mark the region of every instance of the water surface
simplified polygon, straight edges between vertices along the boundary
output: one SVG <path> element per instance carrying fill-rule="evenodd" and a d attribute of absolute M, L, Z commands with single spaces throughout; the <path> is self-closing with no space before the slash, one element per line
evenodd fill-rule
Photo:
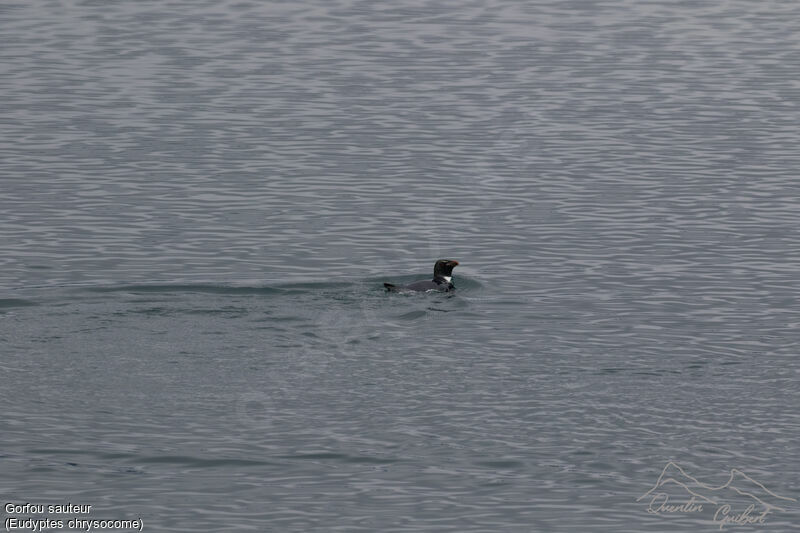
<path fill-rule="evenodd" d="M 4 377 L 0 490 L 8 502 L 92 504 L 91 518 L 141 518 L 150 531 L 718 531 L 711 504 L 703 513 L 651 514 L 643 499 L 670 460 L 707 485 L 721 486 L 737 468 L 780 497 L 800 499 L 798 364 L 798 180 L 798 7 L 796 3 L 517 2 L 482 2 L 77 2 L 7 2 L 0 9 L 0 106 L 0 368 Z M 381 284 L 425 278 L 442 256 L 459 260 L 454 295 L 386 295 Z M 800 524 L 799 503 L 758 494 L 781 506 L 761 525 L 726 526 L 741 531 L 791 531 Z M 729 491 L 719 501 L 740 510 L 750 502 Z"/>

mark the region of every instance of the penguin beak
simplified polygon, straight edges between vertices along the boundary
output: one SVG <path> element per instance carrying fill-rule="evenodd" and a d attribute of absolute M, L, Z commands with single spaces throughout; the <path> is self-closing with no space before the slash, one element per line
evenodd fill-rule
<path fill-rule="evenodd" d="M 454 266 L 455 266 L 459 265 L 459 262 L 454 260 L 453 260 L 449 262 L 451 263 L 450 264 Z"/>

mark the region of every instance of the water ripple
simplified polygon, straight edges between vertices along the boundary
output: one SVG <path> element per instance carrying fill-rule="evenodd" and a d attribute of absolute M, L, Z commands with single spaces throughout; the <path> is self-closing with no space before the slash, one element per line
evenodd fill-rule
<path fill-rule="evenodd" d="M 796 497 L 791 447 L 800 435 L 796 394 L 798 230 L 798 4 L 779 0 L 690 3 L 535 1 L 374 3 L 356 0 L 292 2 L 104 2 L 68 0 L 0 5 L 3 46 L 0 151 L 0 340 L 4 349 L 4 490 L 9 500 L 53 503 L 67 492 L 116 516 L 138 513 L 157 530 L 363 531 L 647 531 L 716 529 L 704 516 L 654 516 L 635 501 L 673 459 L 704 480 L 740 467 L 779 493 Z M 421 279 L 440 256 L 459 259 L 455 295 L 386 295 L 380 284 Z M 797 506 L 770 518 L 769 528 L 788 531 L 800 522 Z"/>

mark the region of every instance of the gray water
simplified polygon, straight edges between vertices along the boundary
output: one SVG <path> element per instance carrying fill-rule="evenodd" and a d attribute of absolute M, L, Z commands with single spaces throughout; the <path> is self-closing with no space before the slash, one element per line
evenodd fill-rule
<path fill-rule="evenodd" d="M 800 527 L 799 271 L 800 5 L 795 1 L 655 2 L 627 1 L 335 2 L 19 1 L 0 5 L 0 402 L 0 496 L 5 504 L 92 504 L 90 514 L 3 511 L 4 528 L 13 517 L 68 518 L 142 519 L 146 531 L 414 532 L 720 531 L 713 514 L 723 505 L 769 511 L 764 524 L 726 524 L 724 531 L 792 531 Z M 714 500 L 701 512 L 651 513 L 648 493 L 664 470 L 680 479 L 678 468 L 705 485 L 681 480 Z M 437 258 L 458 259 L 455 294 L 388 295 L 381 284 L 427 278 Z M 660 489 L 677 505 L 690 497 L 674 482 Z"/>

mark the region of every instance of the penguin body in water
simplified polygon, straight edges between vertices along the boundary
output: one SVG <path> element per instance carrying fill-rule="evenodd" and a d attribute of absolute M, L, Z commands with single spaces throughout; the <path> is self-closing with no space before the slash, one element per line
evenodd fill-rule
<path fill-rule="evenodd" d="M 452 274 L 453 268 L 459 264 L 457 260 L 441 259 L 435 262 L 434 271 L 434 276 L 432 280 L 421 280 L 405 285 L 396 285 L 389 283 L 383 283 L 388 292 L 402 292 L 406 291 L 421 292 L 435 291 L 444 292 L 450 291 L 455 289 L 452 279 Z"/>

